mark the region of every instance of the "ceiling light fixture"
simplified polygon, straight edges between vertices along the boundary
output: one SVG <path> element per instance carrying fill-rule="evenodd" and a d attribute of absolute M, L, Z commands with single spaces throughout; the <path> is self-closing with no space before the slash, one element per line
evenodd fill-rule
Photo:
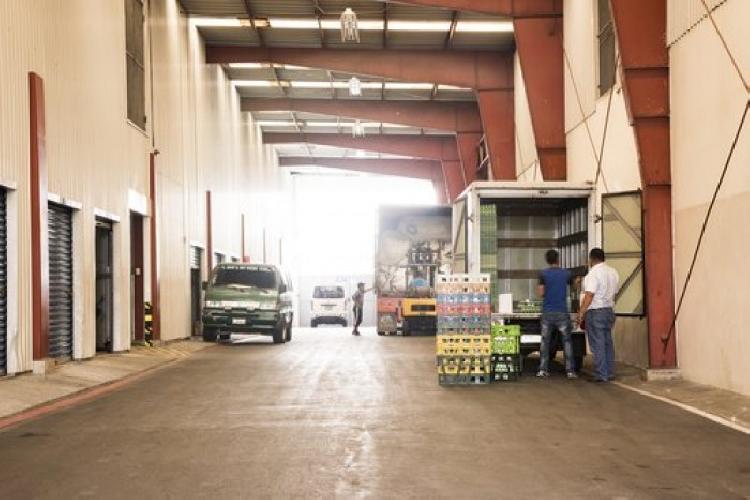
<path fill-rule="evenodd" d="M 352 128 L 352 136 L 355 138 L 360 137 L 364 137 L 365 135 L 365 130 L 361 123 L 361 122 L 358 118 L 355 122 L 354 126 Z"/>
<path fill-rule="evenodd" d="M 360 42 L 360 38 L 356 13 L 348 6 L 340 16 L 341 34 L 341 41 L 343 42 L 354 41 L 358 43 Z"/>
<path fill-rule="evenodd" d="M 352 77 L 348 83 L 349 92 L 350 96 L 357 97 L 362 96 L 362 88 L 361 81 L 356 77 Z"/>

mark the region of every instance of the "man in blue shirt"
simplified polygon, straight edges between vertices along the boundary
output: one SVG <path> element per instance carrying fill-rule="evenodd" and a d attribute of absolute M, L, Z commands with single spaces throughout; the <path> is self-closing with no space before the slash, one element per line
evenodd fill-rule
<path fill-rule="evenodd" d="M 559 330 L 562 334 L 564 349 L 566 370 L 568 378 L 573 379 L 577 378 L 573 362 L 573 352 L 571 335 L 572 325 L 567 304 L 568 286 L 572 281 L 572 274 L 559 266 L 559 254 L 555 249 L 547 250 L 545 257 L 549 267 L 540 273 L 537 294 L 543 298 L 543 305 L 541 323 L 541 341 L 540 366 L 537 377 L 549 377 L 549 355 L 551 338 L 553 330 Z"/>

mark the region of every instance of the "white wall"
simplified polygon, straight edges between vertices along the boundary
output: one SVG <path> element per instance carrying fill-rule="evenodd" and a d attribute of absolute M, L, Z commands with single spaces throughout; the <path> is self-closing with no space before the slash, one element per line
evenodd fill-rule
<path fill-rule="evenodd" d="M 671 130 L 676 293 L 682 290 L 705 215 L 749 95 L 700 3 L 692 0 L 670 0 L 668 4 L 670 55 Z M 747 286 L 750 274 L 745 263 L 750 242 L 750 225 L 747 221 L 750 207 L 750 122 L 740 138 L 706 233 L 678 323 L 678 359 L 684 377 L 697 382 L 713 385 L 750 395 L 750 337 L 743 313 L 750 302 L 750 292 Z M 750 77 L 750 41 L 748 34 L 750 3 L 744 0 L 727 0 L 714 11 L 715 20 L 746 80 Z"/>
<path fill-rule="evenodd" d="M 30 223 L 29 208 L 29 124 L 27 71 L 36 71 L 44 80 L 46 94 L 47 158 L 50 192 L 81 204 L 74 217 L 75 284 L 73 289 L 78 324 L 76 358 L 94 356 L 95 307 L 94 230 L 95 211 L 104 211 L 120 219 L 114 230 L 115 330 L 115 348 L 128 349 L 130 344 L 130 263 L 129 192 L 148 197 L 148 156 L 153 147 L 158 149 L 159 235 L 161 261 L 162 338 L 166 340 L 189 336 L 189 288 L 188 247 L 190 240 L 205 245 L 205 190 L 213 191 L 214 245 L 230 254 L 240 256 L 240 216 L 246 213 L 249 253 L 258 260 L 262 227 L 267 227 L 272 237 L 279 238 L 284 212 L 276 209 L 283 201 L 287 188 L 270 149 L 260 144 L 258 127 L 240 109 L 238 96 L 219 66 L 205 66 L 202 39 L 180 11 L 178 0 L 148 0 L 146 79 L 155 83 L 146 87 L 148 124 L 143 132 L 126 121 L 125 32 L 124 1 L 52 0 L 41 2 L 6 0 L 0 3 L 0 158 L 0 183 L 13 186 L 10 211 L 18 215 L 11 221 L 10 276 L 17 293 L 9 302 L 15 320 L 10 330 L 10 373 L 32 369 Z M 149 297 L 147 238 L 146 293 Z"/>

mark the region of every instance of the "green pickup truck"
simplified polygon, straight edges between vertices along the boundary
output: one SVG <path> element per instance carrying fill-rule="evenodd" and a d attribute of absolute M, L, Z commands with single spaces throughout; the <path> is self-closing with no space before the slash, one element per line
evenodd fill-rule
<path fill-rule="evenodd" d="M 204 283 L 205 294 L 202 315 L 203 341 L 228 340 L 232 333 L 258 334 L 272 336 L 274 343 L 284 343 L 292 340 L 293 300 L 291 282 L 286 274 L 274 265 L 265 265 L 226 263 L 215 267 L 208 282 Z"/>

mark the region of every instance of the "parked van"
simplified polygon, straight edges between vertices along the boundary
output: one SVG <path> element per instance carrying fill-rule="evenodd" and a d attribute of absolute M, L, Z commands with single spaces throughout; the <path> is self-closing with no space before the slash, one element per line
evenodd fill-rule
<path fill-rule="evenodd" d="M 340 285 L 318 285 L 314 287 L 311 303 L 311 327 L 314 328 L 321 324 L 339 324 L 345 327 L 348 325 L 347 316 L 348 312 L 347 303 L 347 296 L 345 288 Z"/>
<path fill-rule="evenodd" d="M 202 318 L 203 336 L 204 341 L 215 341 L 219 339 L 229 339 L 232 333 L 252 333 L 272 336 L 275 344 L 291 341 L 292 337 L 293 311 L 293 301 L 291 281 L 277 266 L 231 263 L 225 263 L 215 267 L 208 282 L 204 284 L 205 294 Z"/>

